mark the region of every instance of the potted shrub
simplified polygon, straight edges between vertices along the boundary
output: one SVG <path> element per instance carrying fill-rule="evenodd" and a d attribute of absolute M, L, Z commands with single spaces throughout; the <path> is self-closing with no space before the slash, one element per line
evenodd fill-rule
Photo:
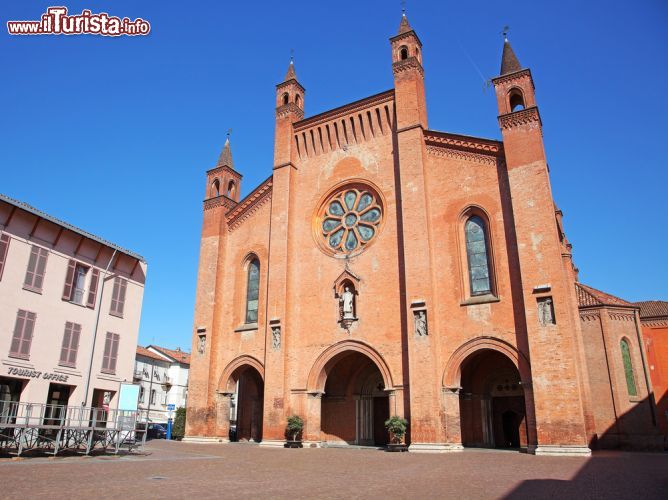
<path fill-rule="evenodd" d="M 406 433 L 408 424 L 407 420 L 401 417 L 394 415 L 385 422 L 385 426 L 390 434 L 390 442 L 387 448 L 388 451 L 407 451 L 407 446 L 404 442 L 404 438 Z"/>
<path fill-rule="evenodd" d="M 300 437 L 304 426 L 304 421 L 299 415 L 293 415 L 288 418 L 287 422 L 286 431 L 286 436 L 287 440 L 286 447 L 291 448 L 301 448 L 302 445 Z"/>

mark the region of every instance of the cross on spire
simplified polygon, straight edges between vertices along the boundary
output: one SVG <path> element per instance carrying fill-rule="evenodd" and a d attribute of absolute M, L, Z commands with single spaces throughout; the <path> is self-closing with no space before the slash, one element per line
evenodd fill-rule
<path fill-rule="evenodd" d="M 508 40 L 507 36 L 510 30 L 510 28 L 508 25 L 504 25 L 501 34 L 503 35 L 504 39 L 504 41 L 508 41 Z"/>

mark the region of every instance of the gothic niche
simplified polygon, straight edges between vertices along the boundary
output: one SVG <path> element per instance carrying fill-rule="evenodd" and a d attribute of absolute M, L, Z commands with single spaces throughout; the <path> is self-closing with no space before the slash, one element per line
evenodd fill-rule
<path fill-rule="evenodd" d="M 537 299 L 538 313 L 539 322 L 542 326 L 553 325 L 556 323 L 554 315 L 554 309 L 552 297 L 548 296 L 546 297 L 541 297 Z"/>
<path fill-rule="evenodd" d="M 343 329 L 350 333 L 350 328 L 358 319 L 358 310 L 359 278 L 346 269 L 335 282 L 334 287 L 334 295 L 337 300 L 337 320 Z"/>
<path fill-rule="evenodd" d="M 417 337 L 424 337 L 428 336 L 427 312 L 425 303 L 422 301 L 415 301 L 410 305 L 413 313 L 414 325 L 414 335 Z"/>

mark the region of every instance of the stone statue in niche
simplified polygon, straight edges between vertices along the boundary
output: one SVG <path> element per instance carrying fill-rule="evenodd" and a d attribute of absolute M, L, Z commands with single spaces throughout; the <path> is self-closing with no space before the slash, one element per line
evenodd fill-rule
<path fill-rule="evenodd" d="M 428 335 L 428 330 L 426 312 L 425 310 L 414 311 L 415 334 L 420 337 Z"/>
<path fill-rule="evenodd" d="M 538 299 L 538 315 L 540 324 L 544 326 L 549 325 L 555 324 L 554 311 L 553 306 L 553 302 L 551 297 L 544 297 Z"/>
<path fill-rule="evenodd" d="M 272 328 L 271 326 L 272 334 L 272 348 L 275 350 L 279 350 L 281 346 L 281 331 L 280 326 L 273 326 Z"/>
<path fill-rule="evenodd" d="M 350 290 L 350 289 L 347 285 L 344 289 L 344 292 L 339 300 L 342 305 L 342 319 L 352 319 L 355 317 L 354 312 L 354 294 Z"/>
<path fill-rule="evenodd" d="M 199 354 L 204 354 L 206 346 L 206 335 L 199 335 L 198 342 L 198 349 L 197 349 Z"/>

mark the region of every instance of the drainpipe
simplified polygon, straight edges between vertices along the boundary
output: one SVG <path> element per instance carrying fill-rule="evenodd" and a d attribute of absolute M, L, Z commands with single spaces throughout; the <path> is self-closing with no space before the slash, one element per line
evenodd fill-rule
<path fill-rule="evenodd" d="M 85 407 L 88 400 L 88 396 L 90 385 L 96 341 L 101 310 L 103 294 L 108 271 L 117 253 L 116 248 L 114 251 L 108 263 L 101 280 L 101 284 L 99 298 L 93 335 L 92 347 L 90 352 L 89 365 L 86 382 L 83 400 L 82 401 L 82 406 Z"/>
<path fill-rule="evenodd" d="M 147 412 L 147 424 L 150 419 L 150 414 L 152 395 L 152 390 L 153 380 L 155 369 L 155 360 L 152 360 L 151 365 L 151 369 L 150 378 L 148 403 Z"/>

